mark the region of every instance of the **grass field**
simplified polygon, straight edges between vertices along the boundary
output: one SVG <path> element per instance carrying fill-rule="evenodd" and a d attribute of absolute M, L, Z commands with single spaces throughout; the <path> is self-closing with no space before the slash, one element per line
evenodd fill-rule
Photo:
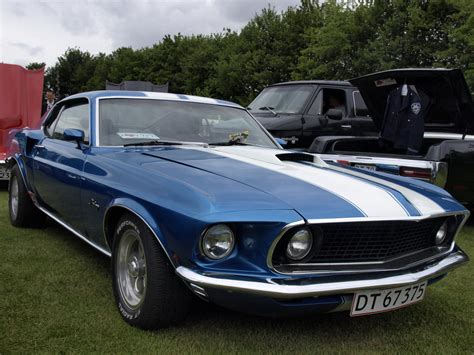
<path fill-rule="evenodd" d="M 379 352 L 402 353 L 474 353 L 474 262 L 454 272 L 450 276 L 429 289 L 424 302 L 398 311 L 369 317 L 351 318 L 345 313 L 314 316 L 302 319 L 273 320 L 243 315 L 198 302 L 185 323 L 179 327 L 152 332 L 146 332 L 130 327 L 123 322 L 115 308 L 112 292 L 109 260 L 61 228 L 53 226 L 40 230 L 24 230 L 11 227 L 8 220 L 6 188 L 0 189 L 0 353 L 20 352 L 25 353 L 40 352 L 179 353 L 330 353 Z M 459 238 L 459 245 L 470 254 L 474 256 L 474 227 L 472 221 Z"/>

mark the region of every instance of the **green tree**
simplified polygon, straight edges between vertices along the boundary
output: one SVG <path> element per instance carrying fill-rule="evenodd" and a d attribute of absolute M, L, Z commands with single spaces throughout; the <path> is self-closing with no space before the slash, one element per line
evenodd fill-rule
<path fill-rule="evenodd" d="M 439 48 L 437 52 L 437 60 L 436 64 L 440 66 L 444 66 L 461 68 L 464 72 L 468 84 L 472 92 L 474 92 L 474 2 L 471 0 L 454 0 L 449 3 L 456 11 L 451 14 L 446 20 L 448 29 L 447 47 Z"/>
<path fill-rule="evenodd" d="M 371 13 L 371 7 L 362 3 L 353 9 L 349 5 L 335 1 L 327 1 L 320 8 L 321 25 L 308 28 L 304 34 L 307 44 L 307 48 L 303 49 L 298 59 L 298 65 L 292 76 L 296 79 L 346 79 L 371 70 L 374 65 L 373 55 L 369 55 L 367 48 L 374 36 L 374 18 Z"/>
<path fill-rule="evenodd" d="M 88 52 L 83 52 L 77 48 L 69 48 L 62 56 L 58 58 L 58 62 L 54 66 L 47 69 L 46 74 L 46 80 L 47 86 L 55 90 L 55 91 L 59 97 L 63 97 L 87 90 L 87 83 L 94 73 L 95 69 L 95 64 L 94 57 Z"/>
<path fill-rule="evenodd" d="M 31 70 L 35 70 L 43 68 L 47 67 L 45 66 L 47 65 L 43 62 L 31 62 L 33 63 L 29 63 L 26 67 L 26 69 Z"/>
<path fill-rule="evenodd" d="M 449 19 L 456 11 L 455 7 L 447 1 L 442 0 L 432 1 L 418 1 L 394 0 L 385 4 L 381 3 L 377 6 L 384 10 L 378 30 L 368 49 L 377 56 L 377 69 L 389 69 L 399 67 L 432 67 L 439 59 L 437 54 L 448 48 L 448 40 L 449 30 L 452 25 Z"/>

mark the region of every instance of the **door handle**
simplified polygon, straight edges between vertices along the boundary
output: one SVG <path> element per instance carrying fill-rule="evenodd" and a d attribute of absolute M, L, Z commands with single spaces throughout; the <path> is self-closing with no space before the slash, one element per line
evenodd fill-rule
<path fill-rule="evenodd" d="M 341 128 L 344 129 L 350 129 L 353 127 L 350 125 L 341 125 Z"/>
<path fill-rule="evenodd" d="M 37 149 L 45 149 L 45 146 L 41 145 L 35 145 L 34 147 Z"/>

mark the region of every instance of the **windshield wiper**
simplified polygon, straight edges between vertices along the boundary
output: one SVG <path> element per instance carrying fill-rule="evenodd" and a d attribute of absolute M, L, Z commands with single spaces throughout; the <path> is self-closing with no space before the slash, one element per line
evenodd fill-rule
<path fill-rule="evenodd" d="M 269 111 L 275 116 L 279 115 L 273 110 L 275 108 L 267 106 L 262 106 L 264 107 L 261 107 L 257 110 L 265 110 Z"/>
<path fill-rule="evenodd" d="M 238 141 L 229 140 L 229 141 L 224 142 L 220 142 L 208 143 L 209 146 L 230 146 L 237 145 L 248 146 L 253 144 L 250 144 Z"/>
<path fill-rule="evenodd" d="M 244 142 L 248 138 L 249 134 L 249 131 L 243 131 L 243 132 L 231 134 L 229 136 L 229 140 L 224 142 L 222 142 L 208 143 L 208 145 L 222 146 L 243 145 L 252 145 Z"/>
<path fill-rule="evenodd" d="M 151 140 L 149 141 L 133 143 L 130 143 L 124 144 L 124 147 L 133 146 L 144 146 L 163 145 L 169 146 L 174 145 L 182 145 L 183 143 L 175 141 L 157 140 Z"/>

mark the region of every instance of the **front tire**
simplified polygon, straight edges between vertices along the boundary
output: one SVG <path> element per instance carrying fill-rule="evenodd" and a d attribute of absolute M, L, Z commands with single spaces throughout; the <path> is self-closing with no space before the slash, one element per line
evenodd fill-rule
<path fill-rule="evenodd" d="M 44 224 L 46 216 L 35 206 L 29 195 L 25 185 L 18 165 L 15 165 L 11 170 L 11 175 L 9 183 L 9 211 L 10 221 L 13 226 L 27 228 L 35 228 L 42 227 Z"/>
<path fill-rule="evenodd" d="M 182 281 L 175 275 L 173 267 L 156 238 L 144 223 L 134 215 L 127 213 L 120 219 L 115 232 L 113 246 L 112 262 L 113 288 L 115 300 L 119 311 L 123 319 L 131 325 L 148 330 L 171 326 L 179 323 L 184 320 L 189 310 L 191 299 L 191 294 Z"/>

